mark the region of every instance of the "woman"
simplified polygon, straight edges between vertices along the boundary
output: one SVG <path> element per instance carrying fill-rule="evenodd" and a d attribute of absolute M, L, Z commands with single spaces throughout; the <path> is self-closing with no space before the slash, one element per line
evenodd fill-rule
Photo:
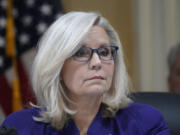
<path fill-rule="evenodd" d="M 33 108 L 14 113 L 8 117 L 3 124 L 4 125 L 15 127 L 20 135 L 88 135 L 142 135 L 149 134 L 168 135 L 169 133 L 168 129 L 160 113 L 151 107 L 134 103 L 126 96 L 129 92 L 128 76 L 126 70 L 123 58 L 123 54 L 120 41 L 116 33 L 106 19 L 96 13 L 76 12 L 70 12 L 61 17 L 55 22 L 54 22 L 43 36 L 39 43 L 38 52 L 34 61 L 32 81 L 34 91 L 38 101 L 38 105 Z"/>

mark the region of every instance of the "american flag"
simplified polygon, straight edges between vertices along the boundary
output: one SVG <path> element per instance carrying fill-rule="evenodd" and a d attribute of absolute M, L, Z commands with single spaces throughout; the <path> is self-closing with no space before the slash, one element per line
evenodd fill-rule
<path fill-rule="evenodd" d="M 35 53 L 35 49 L 34 49 L 37 44 L 37 42 L 42 34 L 53 21 L 59 16 L 63 13 L 63 8 L 60 0 L 13 0 L 12 6 L 13 4 L 12 12 L 14 23 L 15 40 L 17 60 L 17 69 L 20 83 L 20 87 L 21 97 L 23 105 L 27 105 L 28 101 L 36 102 L 33 95 L 31 86 L 29 82 L 30 73 L 30 69 L 33 59 Z M 12 101 L 13 103 L 12 96 L 13 91 L 12 84 L 12 59 L 6 55 L 6 40 L 7 18 L 7 5 L 9 0 L 0 0 L 0 109 L 0 114 L 2 113 L 6 115 L 10 114 L 12 111 Z"/>

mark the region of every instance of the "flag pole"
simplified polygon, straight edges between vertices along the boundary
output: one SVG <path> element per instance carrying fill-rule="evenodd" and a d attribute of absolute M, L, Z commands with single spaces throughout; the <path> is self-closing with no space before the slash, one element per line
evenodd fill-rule
<path fill-rule="evenodd" d="M 22 105 L 20 89 L 18 73 L 17 66 L 17 60 L 16 49 L 15 40 L 14 23 L 14 19 L 12 14 L 13 12 L 13 0 L 7 0 L 7 18 L 6 35 L 6 55 L 10 57 L 11 57 L 12 61 L 13 69 L 13 83 L 12 100 L 12 111 L 14 112 L 19 110 L 22 109 Z"/>

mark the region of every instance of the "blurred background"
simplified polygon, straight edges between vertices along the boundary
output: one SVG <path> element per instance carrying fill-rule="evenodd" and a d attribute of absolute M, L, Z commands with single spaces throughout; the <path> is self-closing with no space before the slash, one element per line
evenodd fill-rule
<path fill-rule="evenodd" d="M 30 82 L 32 61 L 36 51 L 35 47 L 39 38 L 49 25 L 58 17 L 64 13 L 71 11 L 95 11 L 100 13 L 109 20 L 109 21 L 118 33 L 124 50 L 125 59 L 129 75 L 132 81 L 133 91 L 139 91 L 168 92 L 168 82 L 167 84 L 168 73 L 167 56 L 170 48 L 176 45 L 180 40 L 180 0 L 110 0 L 61 0 L 28 0 L 24 1 L 16 0 L 0 0 L 0 106 L 0 123 L 4 118 L 5 116 L 26 106 L 29 101 L 36 102 L 33 95 Z"/>

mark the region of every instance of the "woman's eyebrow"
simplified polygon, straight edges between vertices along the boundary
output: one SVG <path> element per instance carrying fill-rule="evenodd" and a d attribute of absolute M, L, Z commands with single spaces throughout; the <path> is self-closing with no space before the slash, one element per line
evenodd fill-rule
<path fill-rule="evenodd" d="M 98 48 L 109 46 L 112 46 L 108 43 L 105 43 L 101 44 Z M 82 44 L 80 48 L 78 49 L 81 49 L 83 47 L 92 48 L 87 46 L 88 45 Z"/>
<path fill-rule="evenodd" d="M 101 47 L 112 46 L 109 44 L 103 44 L 101 45 L 99 46 Z"/>

